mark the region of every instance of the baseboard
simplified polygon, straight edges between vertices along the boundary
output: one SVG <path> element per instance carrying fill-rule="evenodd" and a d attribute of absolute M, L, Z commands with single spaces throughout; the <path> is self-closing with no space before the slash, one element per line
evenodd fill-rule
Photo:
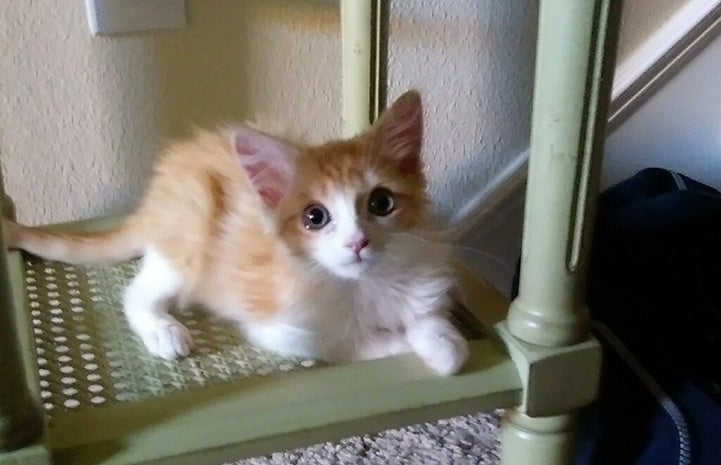
<path fill-rule="evenodd" d="M 510 164 L 466 204 L 451 220 L 452 228 L 447 230 L 448 238 L 455 242 L 471 230 L 489 214 L 493 212 L 508 197 L 515 194 L 526 180 L 528 161 L 528 150 L 518 154 Z"/>
<path fill-rule="evenodd" d="M 614 130 L 678 72 L 687 63 L 721 33 L 721 0 L 690 0 L 682 7 L 662 26 L 645 41 L 626 59 L 616 67 L 613 86 L 608 128 L 609 133 Z M 452 227 L 447 232 L 449 239 L 457 241 L 481 222 L 511 195 L 516 195 L 526 179 L 529 150 L 522 152 L 480 192 L 471 199 L 451 220 Z"/>
<path fill-rule="evenodd" d="M 685 5 L 616 68 L 612 93 L 612 103 L 609 118 L 609 131 L 615 129 L 640 106 L 721 33 L 721 0 L 691 0 Z"/>

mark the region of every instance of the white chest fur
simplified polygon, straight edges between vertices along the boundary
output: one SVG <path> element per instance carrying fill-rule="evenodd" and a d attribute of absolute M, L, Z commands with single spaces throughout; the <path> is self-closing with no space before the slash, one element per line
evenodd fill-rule
<path fill-rule="evenodd" d="M 308 291 L 304 299 L 296 301 L 277 319 L 271 322 L 246 326 L 246 335 L 252 342 L 274 350 L 330 360 L 340 360 L 354 358 L 353 354 L 374 343 L 379 333 L 403 336 L 407 328 L 419 318 L 431 313 L 441 313 L 447 309 L 448 292 L 453 282 L 447 258 L 447 248 L 406 235 L 390 242 L 387 247 L 359 279 L 343 279 L 324 273 L 308 271 L 307 281 Z"/>

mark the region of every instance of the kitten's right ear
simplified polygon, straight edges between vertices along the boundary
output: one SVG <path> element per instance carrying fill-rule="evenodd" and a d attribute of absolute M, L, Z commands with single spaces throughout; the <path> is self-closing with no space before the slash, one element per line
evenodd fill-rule
<path fill-rule="evenodd" d="M 421 156 L 421 150 L 423 134 L 423 112 L 420 93 L 414 90 L 410 90 L 398 97 L 388 109 L 383 112 L 373 126 L 373 130 L 381 153 L 393 160 L 401 171 L 405 173 L 417 173 L 422 169 Z"/>
<path fill-rule="evenodd" d="M 266 204 L 272 208 L 276 207 L 287 193 L 294 175 L 294 149 L 283 142 L 261 132 L 248 128 L 239 128 L 232 133 L 231 143 L 238 161 L 241 166 L 248 174 L 252 183 Z"/>

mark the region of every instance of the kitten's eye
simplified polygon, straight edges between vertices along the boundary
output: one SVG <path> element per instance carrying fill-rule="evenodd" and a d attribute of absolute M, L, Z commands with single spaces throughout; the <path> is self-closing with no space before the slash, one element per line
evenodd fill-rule
<path fill-rule="evenodd" d="M 307 230 L 319 230 L 326 226 L 330 221 L 330 215 L 326 208 L 321 204 L 311 204 L 305 208 L 302 218 L 304 226 Z"/>
<path fill-rule="evenodd" d="M 386 216 L 393 212 L 395 208 L 394 199 L 392 192 L 386 188 L 380 187 L 373 190 L 370 194 L 368 202 L 368 211 L 373 214 L 379 216 Z"/>

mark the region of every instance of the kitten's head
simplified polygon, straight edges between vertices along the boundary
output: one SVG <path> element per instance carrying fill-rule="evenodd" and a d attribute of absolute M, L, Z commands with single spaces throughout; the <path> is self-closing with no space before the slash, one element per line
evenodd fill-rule
<path fill-rule="evenodd" d="M 275 209 L 279 233 L 294 252 L 319 264 L 332 273 L 343 278 L 358 278 L 395 237 L 394 233 L 407 231 L 419 225 L 425 216 L 427 201 L 425 194 L 426 183 L 420 155 L 423 129 L 421 98 L 417 92 L 409 91 L 400 97 L 388 108 L 368 131 L 351 139 L 328 142 L 322 145 L 292 150 L 287 144 L 257 133 L 243 132 L 236 136 L 235 146 L 242 164 L 268 206 Z"/>

